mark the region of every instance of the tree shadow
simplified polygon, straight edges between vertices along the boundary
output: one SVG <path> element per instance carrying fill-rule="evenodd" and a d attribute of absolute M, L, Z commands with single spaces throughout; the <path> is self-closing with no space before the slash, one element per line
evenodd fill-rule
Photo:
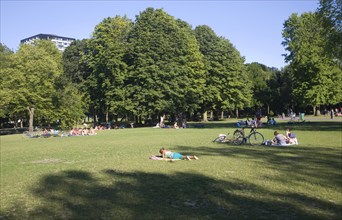
<path fill-rule="evenodd" d="M 17 216 L 23 213 L 7 212 L 6 219 L 37 219 L 246 219 L 250 218 L 261 219 L 338 219 L 341 215 L 340 206 L 316 198 L 312 198 L 295 193 L 284 193 L 276 192 L 249 182 L 243 182 L 233 178 L 223 181 L 212 178 L 196 173 L 177 172 L 173 174 L 134 172 L 125 172 L 112 169 L 107 169 L 95 174 L 79 170 L 69 170 L 43 176 L 37 184 L 32 189 L 32 194 L 39 202 L 39 206 L 24 212 L 25 216 Z M 318 210 L 321 212 L 315 212 L 311 210 Z"/>
<path fill-rule="evenodd" d="M 328 122 L 324 121 L 325 122 L 310 121 L 307 121 L 303 122 L 298 122 L 284 123 L 280 123 L 272 127 L 277 128 L 273 130 L 285 130 L 285 129 L 290 127 L 293 130 L 312 131 L 338 131 L 342 132 L 342 125 L 341 121 L 332 121 Z"/>
<path fill-rule="evenodd" d="M 264 126 L 258 128 L 258 129 L 262 129 L 285 130 L 287 128 L 292 128 L 292 130 L 313 131 L 341 131 L 342 133 L 342 122 L 340 121 L 314 121 L 294 122 L 290 122 L 290 121 L 286 123 L 279 123 L 275 125 L 262 125 Z M 207 129 L 226 128 L 230 128 L 239 129 L 241 128 L 236 126 L 237 122 L 238 121 L 234 122 L 213 122 L 203 123 L 205 122 L 197 123 L 192 123 L 190 127 L 191 128 L 203 128 Z M 248 129 L 250 128 L 245 128 Z"/>
<path fill-rule="evenodd" d="M 231 158 L 242 158 L 254 161 L 263 167 L 278 170 L 284 174 L 287 174 L 283 177 L 278 177 L 274 180 L 281 182 L 298 181 L 298 180 L 311 182 L 317 184 L 324 184 L 333 187 L 341 188 L 342 184 L 342 153 L 341 149 L 337 149 L 325 147 L 315 147 L 314 150 L 310 148 L 295 146 L 280 147 L 278 146 L 258 146 L 240 145 L 240 146 L 225 144 L 220 144 L 223 148 L 215 148 L 207 146 L 194 147 L 186 146 L 179 146 L 178 148 L 196 155 L 213 157 L 217 156 Z"/>

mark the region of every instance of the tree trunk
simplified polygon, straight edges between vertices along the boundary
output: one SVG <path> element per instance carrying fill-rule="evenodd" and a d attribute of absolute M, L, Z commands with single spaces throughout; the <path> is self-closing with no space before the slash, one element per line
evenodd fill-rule
<path fill-rule="evenodd" d="M 93 114 L 93 127 L 97 126 L 97 124 L 98 118 L 94 107 L 92 108 Z"/>
<path fill-rule="evenodd" d="M 320 116 L 321 115 L 320 111 L 320 107 L 318 106 L 313 106 L 314 115 L 316 116 Z"/>
<path fill-rule="evenodd" d="M 221 111 L 221 120 L 224 120 L 224 111 Z"/>
<path fill-rule="evenodd" d="M 105 118 L 107 124 L 109 120 L 109 111 L 107 107 L 106 112 Z"/>
<path fill-rule="evenodd" d="M 239 111 L 237 107 L 236 109 L 236 118 L 240 117 L 239 116 Z"/>
<path fill-rule="evenodd" d="M 18 120 L 16 115 L 14 116 L 15 128 L 19 127 L 18 126 Z"/>
<path fill-rule="evenodd" d="M 29 132 L 33 132 L 33 124 L 34 110 L 35 110 L 34 107 L 27 107 L 27 108 L 29 112 Z"/>
<path fill-rule="evenodd" d="M 176 117 L 176 121 L 179 128 L 183 128 L 185 126 L 186 122 L 186 117 L 183 112 L 181 112 L 177 114 Z"/>
<path fill-rule="evenodd" d="M 208 118 L 208 113 L 206 110 L 203 114 L 203 122 L 208 122 L 207 116 Z"/>

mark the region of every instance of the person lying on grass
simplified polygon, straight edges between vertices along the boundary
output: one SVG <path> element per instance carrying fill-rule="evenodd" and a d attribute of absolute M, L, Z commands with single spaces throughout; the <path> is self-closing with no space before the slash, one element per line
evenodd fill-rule
<path fill-rule="evenodd" d="M 196 156 L 185 156 L 177 152 L 173 152 L 169 150 L 164 150 L 166 149 L 162 148 L 158 151 L 162 154 L 163 159 L 181 159 L 185 160 L 185 159 L 189 160 L 193 159 L 197 160 L 200 159 Z"/>

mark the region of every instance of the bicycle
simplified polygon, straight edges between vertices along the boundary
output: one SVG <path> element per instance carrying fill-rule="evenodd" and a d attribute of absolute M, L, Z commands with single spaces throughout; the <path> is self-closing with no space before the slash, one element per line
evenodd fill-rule
<path fill-rule="evenodd" d="M 246 137 L 245 132 L 245 128 L 244 126 L 241 130 L 237 130 L 234 132 L 234 136 L 236 139 L 236 143 L 234 144 L 240 145 L 243 143 L 247 143 L 247 139 L 249 143 L 250 144 L 254 146 L 263 145 L 264 143 L 264 136 L 260 133 L 256 131 L 256 127 L 252 127 L 249 134 Z"/>
<path fill-rule="evenodd" d="M 240 135 L 240 130 L 236 129 L 234 132 L 232 137 L 229 137 L 230 135 L 229 131 L 228 134 L 219 134 L 219 136 L 213 140 L 213 142 L 224 143 L 232 143 L 236 145 L 240 145 L 241 144 L 239 139 Z"/>
<path fill-rule="evenodd" d="M 227 136 L 226 134 L 219 134 L 219 136 L 213 140 L 213 142 L 217 142 L 221 143 L 232 142 L 232 140 L 226 137 L 230 134 L 228 132 Z"/>

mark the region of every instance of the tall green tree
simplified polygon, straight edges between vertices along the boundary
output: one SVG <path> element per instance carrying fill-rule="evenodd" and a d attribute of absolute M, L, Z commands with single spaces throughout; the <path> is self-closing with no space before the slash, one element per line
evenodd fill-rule
<path fill-rule="evenodd" d="M 87 39 L 77 40 L 71 43 L 71 45 L 64 50 L 63 55 L 63 72 L 62 76 L 58 79 L 57 88 L 60 92 L 59 93 L 58 101 L 61 106 L 69 102 L 74 104 L 69 106 L 71 107 L 69 108 L 58 109 L 66 112 L 60 113 L 61 117 L 61 122 L 63 126 L 70 126 L 75 123 L 76 120 L 80 120 L 80 118 L 84 117 L 85 110 L 88 113 L 92 112 L 90 96 L 91 92 L 88 87 L 86 82 L 88 77 L 92 74 L 92 70 L 84 58 L 87 53 L 88 55 L 88 50 Z"/>
<path fill-rule="evenodd" d="M 256 109 L 262 109 L 266 107 L 267 109 L 267 114 L 269 114 L 269 107 L 271 99 L 271 95 L 272 91 L 270 90 L 269 83 L 270 78 L 271 80 L 272 73 L 270 69 L 266 66 L 262 64 L 255 62 L 254 62 L 250 64 L 247 64 L 247 68 L 248 74 L 250 79 L 254 79 L 252 81 L 252 85 L 253 95 L 252 104 L 255 108 Z"/>
<path fill-rule="evenodd" d="M 86 79 L 90 74 L 90 70 L 91 71 L 88 67 L 86 62 L 84 62 L 83 56 L 88 53 L 87 52 L 87 41 L 88 40 L 85 39 L 81 40 L 77 40 L 71 43 L 70 46 L 65 49 L 62 56 L 63 66 L 63 72 L 65 76 L 67 81 L 70 82 L 74 83 L 77 87 L 83 91 L 84 89 L 84 83 Z"/>
<path fill-rule="evenodd" d="M 177 115 L 181 119 L 186 112 L 191 112 L 198 108 L 202 100 L 201 97 L 203 86 L 203 69 L 202 54 L 200 53 L 198 44 L 190 25 L 183 21 L 177 20 L 160 9 L 147 8 L 136 17 L 136 21 L 129 36 L 129 40 L 130 52 L 128 58 L 128 63 L 130 66 L 130 76 L 128 80 L 128 88 L 130 92 L 130 98 L 134 105 L 133 110 L 134 114 L 144 117 L 167 113 Z"/>
<path fill-rule="evenodd" d="M 341 68 L 342 64 L 342 0 L 320 0 L 320 5 L 317 11 L 319 18 L 323 21 L 324 34 L 327 40 L 327 42 L 325 50 L 327 54 L 330 54 L 339 64 Z"/>
<path fill-rule="evenodd" d="M 127 97 L 125 85 L 125 80 L 127 76 L 128 67 L 125 61 L 125 56 L 128 50 L 127 43 L 127 38 L 133 22 L 126 17 L 117 16 L 113 18 L 107 18 L 95 27 L 92 38 L 88 41 L 87 52 L 84 57 L 85 63 L 86 61 L 92 73 L 86 78 L 86 84 L 89 90 L 90 100 L 94 110 L 95 115 L 102 112 L 106 115 L 106 121 L 108 121 L 108 116 L 109 112 L 116 113 L 125 112 L 131 102 L 127 102 Z"/>
<path fill-rule="evenodd" d="M 38 113 L 39 115 L 47 117 L 53 115 L 54 108 L 53 105 L 53 98 L 55 94 L 55 79 L 60 76 L 62 72 L 61 55 L 53 43 L 49 41 L 41 40 L 43 41 L 36 41 L 34 45 L 26 45 L 22 44 L 16 53 L 13 62 L 12 68 L 7 70 L 7 75 L 6 82 L 11 85 L 10 89 L 12 93 L 12 98 L 8 103 L 16 106 L 16 111 L 22 111 L 26 109 L 29 113 L 29 130 L 33 131 L 33 123 L 34 115 Z"/>
<path fill-rule="evenodd" d="M 304 13 L 300 16 L 294 14 L 284 23 L 283 36 L 284 40 L 282 43 L 289 53 L 285 55 L 285 60 L 290 63 L 292 70 L 291 75 L 293 83 L 293 92 L 299 104 L 304 107 L 309 105 L 312 106 L 315 114 L 319 114 L 320 112 L 315 109 L 321 105 L 335 104 L 342 101 L 342 70 L 338 63 L 326 52 L 327 40 L 325 33 L 323 22 L 316 13 Z"/>
<path fill-rule="evenodd" d="M 205 25 L 195 27 L 196 38 L 199 43 L 201 52 L 204 56 L 205 70 L 205 86 L 203 98 L 204 101 L 202 107 L 204 113 L 203 117 L 205 121 L 207 117 L 206 114 L 207 110 L 212 110 L 241 109 L 250 103 L 251 100 L 250 81 L 247 76 L 246 69 L 244 65 L 244 60 L 239 53 L 229 41 L 222 37 L 218 37 L 211 28 Z"/>
<path fill-rule="evenodd" d="M 10 50 L 6 45 L 2 44 L 0 44 L 0 66 L 1 64 L 0 73 L 0 117 L 4 117 L 10 113 L 12 112 L 10 108 L 9 104 L 14 98 L 11 91 L 11 84 L 7 81 L 8 74 L 11 74 L 11 67 L 13 63 L 13 51 Z"/>
<path fill-rule="evenodd" d="M 87 111 L 87 104 L 84 100 L 85 93 L 79 90 L 77 85 L 71 82 L 67 82 L 64 75 L 61 75 L 56 82 L 56 92 L 53 99 L 54 111 L 54 119 L 59 122 L 60 127 L 63 129 L 72 127 L 78 125 L 85 116 L 85 112 Z"/>
<path fill-rule="evenodd" d="M 292 81 L 290 75 L 290 70 L 291 72 L 290 66 L 287 66 L 281 70 L 275 69 L 271 69 L 271 76 L 267 84 L 268 95 L 269 97 L 268 102 L 270 107 L 270 111 L 269 114 L 272 115 L 280 115 L 283 113 L 287 113 L 289 109 L 294 109 L 295 105 L 294 100 L 293 102 L 292 85 Z"/>

